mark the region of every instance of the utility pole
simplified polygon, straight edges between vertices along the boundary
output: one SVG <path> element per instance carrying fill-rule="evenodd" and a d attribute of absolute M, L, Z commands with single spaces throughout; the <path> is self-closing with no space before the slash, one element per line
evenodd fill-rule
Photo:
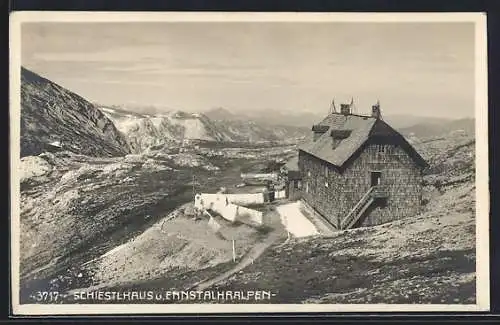
<path fill-rule="evenodd" d="M 201 185 L 197 180 L 196 176 L 192 172 L 192 192 L 193 198 L 195 197 L 196 193 L 196 187 L 197 185 Z"/>

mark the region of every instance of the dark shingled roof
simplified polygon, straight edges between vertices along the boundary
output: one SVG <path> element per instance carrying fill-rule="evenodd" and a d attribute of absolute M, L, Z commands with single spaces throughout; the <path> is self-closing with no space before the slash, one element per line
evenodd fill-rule
<path fill-rule="evenodd" d="M 299 149 L 311 155 L 328 162 L 338 167 L 343 167 L 348 160 L 373 136 L 380 136 L 379 129 L 383 129 L 385 133 L 384 136 L 389 136 L 397 138 L 404 148 L 420 166 L 426 167 L 427 163 L 424 160 L 408 142 L 396 131 L 383 121 L 370 116 L 352 115 L 354 114 L 346 115 L 339 113 L 330 113 L 324 120 L 317 124 L 315 129 L 319 130 L 324 128 L 319 126 L 328 126 L 328 129 L 315 141 L 312 140 L 301 145 Z M 348 133 L 348 138 L 331 136 L 339 133 Z"/>

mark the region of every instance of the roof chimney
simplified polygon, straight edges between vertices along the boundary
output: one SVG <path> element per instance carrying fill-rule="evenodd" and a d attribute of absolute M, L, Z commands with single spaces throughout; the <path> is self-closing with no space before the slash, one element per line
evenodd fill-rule
<path fill-rule="evenodd" d="M 346 115 L 347 115 L 351 114 L 351 106 L 348 104 L 342 104 L 339 106 L 341 106 L 340 108 L 341 114 Z"/>
<path fill-rule="evenodd" d="M 372 106 L 372 117 L 377 118 L 375 119 L 380 119 L 381 117 L 380 105 L 377 101 L 377 104 Z"/>

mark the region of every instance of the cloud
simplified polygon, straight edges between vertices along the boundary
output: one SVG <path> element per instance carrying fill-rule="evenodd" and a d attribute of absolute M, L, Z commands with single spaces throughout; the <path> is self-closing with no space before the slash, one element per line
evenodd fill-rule
<path fill-rule="evenodd" d="M 49 50 L 45 51 L 35 52 L 32 57 L 32 60 L 36 61 L 51 62 L 73 62 L 77 63 L 84 62 L 123 63 L 138 62 L 149 60 L 158 60 L 165 61 L 169 59 L 166 49 L 162 46 L 150 46 L 144 47 L 131 45 L 126 47 L 116 47 L 110 46 L 108 49 L 96 51 L 80 52 L 65 51 L 57 52 L 53 52 Z"/>
<path fill-rule="evenodd" d="M 120 24 L 92 25 L 84 24 L 64 24 L 40 25 L 23 30 L 23 64 L 33 68 L 50 79 L 59 80 L 92 98 L 118 103 L 126 99 L 173 103 L 178 106 L 205 106 L 230 104 L 241 109 L 251 106 L 279 106 L 297 108 L 324 102 L 328 103 L 335 94 L 363 98 L 382 97 L 388 103 L 396 103 L 389 98 L 396 98 L 402 111 L 410 103 L 422 103 L 433 100 L 443 103 L 467 102 L 474 98 L 474 73 L 473 28 L 440 24 L 272 24 L 187 24 Z"/>
<path fill-rule="evenodd" d="M 154 87 L 165 88 L 169 86 L 165 84 L 160 82 L 155 82 L 142 80 L 124 79 L 105 79 L 83 78 L 59 78 L 64 83 L 71 83 L 97 84 L 126 85 L 141 86 Z"/>

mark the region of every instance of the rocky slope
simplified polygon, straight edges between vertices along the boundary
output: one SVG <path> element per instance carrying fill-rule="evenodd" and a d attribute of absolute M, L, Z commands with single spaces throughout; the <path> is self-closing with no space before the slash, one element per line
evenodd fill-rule
<path fill-rule="evenodd" d="M 206 117 L 200 114 L 194 114 L 177 111 L 168 112 L 151 115 L 130 112 L 115 108 L 101 106 L 100 108 L 106 116 L 110 118 L 116 126 L 126 137 L 127 141 L 134 152 L 138 153 L 152 147 L 164 144 L 177 144 L 183 140 L 220 141 L 231 141 L 230 136 L 220 131 L 214 123 Z"/>
<path fill-rule="evenodd" d="M 251 121 L 216 119 L 212 119 L 203 114 L 174 111 L 152 114 L 134 113 L 115 107 L 104 107 L 99 107 L 114 123 L 119 130 L 125 135 L 130 146 L 136 153 L 141 152 L 149 148 L 165 144 L 177 144 L 184 140 L 219 142 L 283 142 L 293 143 L 309 131 L 301 127 L 271 126 L 261 125 Z"/>
<path fill-rule="evenodd" d="M 51 148 L 50 144 L 56 142 L 62 143 L 64 149 L 74 152 L 91 156 L 119 156 L 127 154 L 130 150 L 122 134 L 117 130 L 113 124 L 97 107 L 78 95 L 48 80 L 29 70 L 21 67 L 21 156 L 36 155 Z"/>
<path fill-rule="evenodd" d="M 62 290 L 66 287 L 119 283 L 129 280 L 150 279 L 162 276 L 176 266 L 184 265 L 183 272 L 231 259 L 231 243 L 217 238 L 213 232 L 207 231 L 207 220 L 199 221 L 193 220 L 189 213 L 169 223 L 168 229 L 158 229 L 164 218 L 168 218 L 170 212 L 193 199 L 193 183 L 197 190 L 215 192 L 222 186 L 230 187 L 241 182 L 240 172 L 265 167 L 258 165 L 289 157 L 292 147 L 278 147 L 265 149 L 239 148 L 194 150 L 189 152 L 173 153 L 163 149 L 147 151 L 141 154 L 130 154 L 123 157 L 92 157 L 65 151 L 22 157 L 20 165 L 21 191 L 21 277 L 23 294 L 42 289 Z M 259 234 L 244 225 L 235 229 L 248 243 L 248 248 L 258 240 Z M 139 255 L 129 250 L 123 250 L 83 268 L 83 264 L 102 255 L 122 244 L 126 244 L 130 249 L 140 251 Z M 246 247 L 238 247 L 238 255 L 243 254 Z M 139 268 L 132 261 L 142 264 L 144 268 Z M 164 260 L 164 264 L 156 264 L 157 260 Z M 180 262 L 189 259 L 191 264 Z"/>

